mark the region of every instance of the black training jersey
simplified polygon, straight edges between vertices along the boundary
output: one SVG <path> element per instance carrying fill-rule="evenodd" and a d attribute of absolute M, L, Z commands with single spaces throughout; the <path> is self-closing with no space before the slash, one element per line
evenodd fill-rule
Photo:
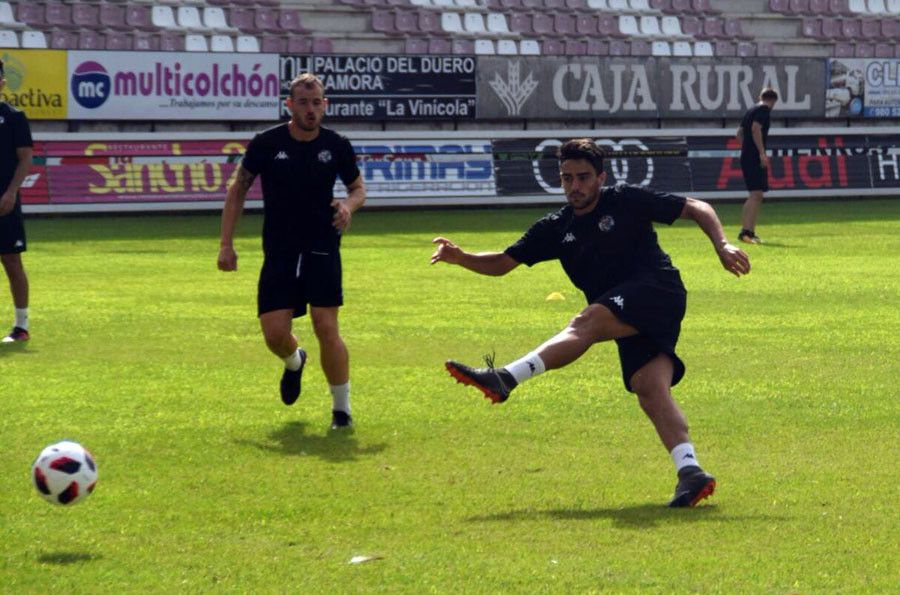
<path fill-rule="evenodd" d="M 32 147 L 33 143 L 27 118 L 23 112 L 5 103 L 0 103 L 0 194 L 4 193 L 12 180 L 19 161 L 17 154 L 17 148 Z"/>
<path fill-rule="evenodd" d="M 637 186 L 621 183 L 614 186 L 600 188 L 600 198 L 592 212 L 577 217 L 570 204 L 540 219 L 514 244 L 504 252 L 518 262 L 530 266 L 542 261 L 558 259 L 574 285 L 584 293 L 589 303 L 620 283 L 638 277 L 667 284 L 677 278 L 677 272 L 669 257 L 659 246 L 652 222 L 671 224 L 681 215 L 686 199 L 681 196 L 657 192 Z"/>
<path fill-rule="evenodd" d="M 332 224 L 334 211 L 330 204 L 333 199 L 333 189 L 338 176 L 346 186 L 353 182 L 359 175 L 354 151 L 348 139 L 329 129 L 322 128 L 315 139 L 307 142 L 293 139 L 286 122 L 258 134 L 250 142 L 241 164 L 249 173 L 260 174 L 264 205 L 263 246 L 266 253 L 285 252 L 290 253 L 314 247 L 329 248 L 339 242 L 340 233 Z"/>
<path fill-rule="evenodd" d="M 741 159 L 754 158 L 759 159 L 759 152 L 753 140 L 752 131 L 752 126 L 754 122 L 759 122 L 762 130 L 763 147 L 767 146 L 771 110 L 766 104 L 758 104 L 746 112 L 742 119 L 741 126 L 743 130 L 742 138 Z"/>

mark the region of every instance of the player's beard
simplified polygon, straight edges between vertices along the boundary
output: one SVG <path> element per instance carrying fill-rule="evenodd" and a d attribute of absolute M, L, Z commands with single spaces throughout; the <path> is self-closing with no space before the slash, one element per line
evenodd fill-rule
<path fill-rule="evenodd" d="M 570 205 L 577 211 L 587 211 L 592 209 L 599 197 L 599 193 L 583 194 L 585 193 L 577 193 L 577 195 L 573 193 L 574 194 L 567 195 L 567 199 Z"/>

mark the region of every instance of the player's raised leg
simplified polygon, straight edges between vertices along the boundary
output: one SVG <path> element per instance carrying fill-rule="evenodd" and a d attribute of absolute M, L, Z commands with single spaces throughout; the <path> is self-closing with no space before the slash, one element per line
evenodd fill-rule
<path fill-rule="evenodd" d="M 297 339 L 292 332 L 293 310 L 289 309 L 282 309 L 262 313 L 259 318 L 265 341 L 269 350 L 284 361 L 285 367 L 280 383 L 280 392 L 282 400 L 286 405 L 292 405 L 300 395 L 302 374 L 306 359 L 306 352 L 298 347 Z"/>

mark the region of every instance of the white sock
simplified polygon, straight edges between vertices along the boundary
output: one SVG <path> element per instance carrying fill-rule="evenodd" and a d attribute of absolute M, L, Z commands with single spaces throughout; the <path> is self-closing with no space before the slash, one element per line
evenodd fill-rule
<path fill-rule="evenodd" d="M 509 364 L 504 367 L 515 379 L 519 383 L 545 372 L 545 365 L 543 361 L 536 352 L 531 352 L 525 356 Z"/>
<path fill-rule="evenodd" d="M 674 463 L 676 467 L 676 471 L 680 471 L 683 467 L 694 466 L 699 467 L 699 463 L 696 457 L 692 443 L 685 442 L 678 445 L 672 449 L 671 454 Z"/>
<path fill-rule="evenodd" d="M 15 308 L 15 326 L 27 330 L 29 329 L 28 316 L 28 307 L 23 308 Z"/>
<path fill-rule="evenodd" d="M 300 369 L 302 365 L 302 359 L 298 348 L 294 353 L 289 356 L 282 358 L 285 363 L 285 366 L 288 370 L 295 371 Z"/>
<path fill-rule="evenodd" d="M 333 410 L 346 412 L 349 416 L 351 412 L 350 401 L 350 384 L 349 381 L 347 383 L 340 385 L 328 385 L 333 398 Z"/>

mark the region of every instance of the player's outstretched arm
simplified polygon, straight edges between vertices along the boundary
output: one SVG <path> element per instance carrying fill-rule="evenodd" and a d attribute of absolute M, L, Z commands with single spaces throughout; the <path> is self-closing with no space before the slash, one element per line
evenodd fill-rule
<path fill-rule="evenodd" d="M 712 206 L 704 202 L 687 197 L 681 216 L 682 219 L 693 219 L 712 242 L 724 268 L 736 276 L 750 273 L 750 266 L 749 257 L 743 251 L 729 243 L 726 237 L 722 226 Z"/>
<path fill-rule="evenodd" d="M 237 271 L 237 254 L 233 246 L 233 238 L 236 227 L 243 210 L 247 193 L 256 176 L 247 170 L 243 166 L 239 166 L 235 173 L 234 178 L 227 191 L 222 216 L 220 236 L 220 247 L 217 264 L 220 271 Z"/>
<path fill-rule="evenodd" d="M 461 266 L 476 273 L 492 276 L 500 276 L 504 275 L 518 266 L 518 262 L 505 253 L 498 252 L 469 253 L 464 251 L 448 239 L 439 236 L 432 241 L 438 247 L 431 257 L 431 265 L 440 262 L 444 262 Z"/>

